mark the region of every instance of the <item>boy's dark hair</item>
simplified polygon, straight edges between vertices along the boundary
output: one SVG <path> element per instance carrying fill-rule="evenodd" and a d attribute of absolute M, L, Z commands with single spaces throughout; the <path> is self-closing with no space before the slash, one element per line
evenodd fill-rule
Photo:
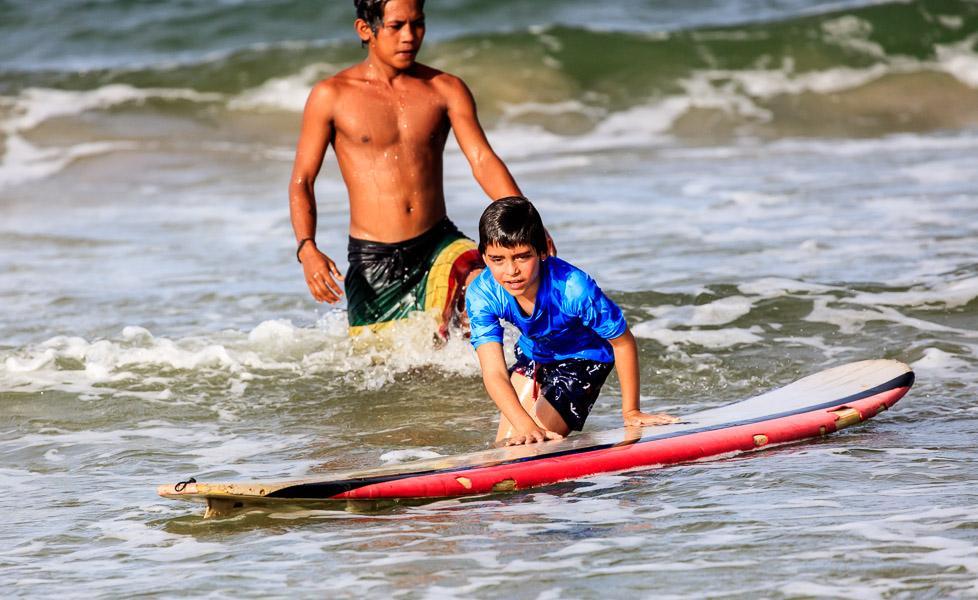
<path fill-rule="evenodd" d="M 357 18 L 364 20 L 375 34 L 383 23 L 385 7 L 390 0 L 353 0 L 356 10 Z M 424 0 L 419 0 L 419 8 L 424 9 Z"/>
<path fill-rule="evenodd" d="M 489 245 L 496 245 L 511 249 L 521 245 L 528 245 L 540 253 L 546 253 L 548 249 L 545 229 L 539 214 L 531 202 L 524 197 L 512 196 L 493 201 L 486 209 L 479 221 L 479 253 L 484 254 Z"/>

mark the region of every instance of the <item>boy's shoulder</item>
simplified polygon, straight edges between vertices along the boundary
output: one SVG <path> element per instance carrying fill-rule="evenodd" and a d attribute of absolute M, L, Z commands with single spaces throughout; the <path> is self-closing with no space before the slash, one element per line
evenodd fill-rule
<path fill-rule="evenodd" d="M 593 282 L 593 278 L 588 273 L 563 259 L 556 257 L 548 257 L 546 261 L 549 267 L 549 271 L 551 278 L 557 281 L 578 283 L 588 281 Z"/>
<path fill-rule="evenodd" d="M 486 268 L 470 282 L 465 291 L 465 302 L 470 317 L 474 314 L 484 314 L 502 317 L 507 304 L 504 290 L 492 276 L 490 270 Z"/>
<path fill-rule="evenodd" d="M 473 280 L 469 285 L 466 291 L 467 297 L 470 290 L 474 290 L 484 294 L 494 295 L 499 292 L 503 291 L 501 286 L 496 282 L 488 268 L 484 268 Z"/>
<path fill-rule="evenodd" d="M 590 296 L 596 287 L 596 283 L 591 276 L 581 269 L 557 257 L 549 257 L 546 262 L 548 263 L 548 270 L 551 286 L 561 291 L 566 300 L 574 300 Z"/>

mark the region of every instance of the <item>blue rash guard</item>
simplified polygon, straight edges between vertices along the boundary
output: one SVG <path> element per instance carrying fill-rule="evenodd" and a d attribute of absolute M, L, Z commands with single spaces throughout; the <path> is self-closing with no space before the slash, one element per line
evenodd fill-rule
<path fill-rule="evenodd" d="M 574 358 L 610 363 L 614 360 L 612 348 L 606 340 L 619 337 L 626 330 L 626 322 L 619 307 L 606 297 L 591 277 L 576 267 L 556 257 L 548 257 L 541 265 L 533 315 L 525 317 L 515 297 L 497 283 L 487 267 L 471 284 L 466 292 L 466 306 L 471 325 L 471 342 L 475 349 L 486 342 L 503 342 L 502 319 L 516 326 L 522 332 L 518 344 L 523 353 L 534 362 L 546 363 Z"/>

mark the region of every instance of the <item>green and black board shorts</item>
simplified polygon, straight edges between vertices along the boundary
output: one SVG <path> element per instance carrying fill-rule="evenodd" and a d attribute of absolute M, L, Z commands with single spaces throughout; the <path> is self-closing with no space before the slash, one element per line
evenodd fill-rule
<path fill-rule="evenodd" d="M 459 310 L 466 278 L 472 270 L 485 267 L 475 243 L 461 232 L 446 216 L 422 235 L 398 243 L 382 243 L 353 238 L 349 239 L 348 252 L 349 268 L 345 278 L 345 288 L 348 304 L 348 316 L 352 335 L 358 335 L 364 328 L 377 331 L 418 311 L 430 312 L 438 321 L 440 333 L 446 336 L 448 327 Z"/>

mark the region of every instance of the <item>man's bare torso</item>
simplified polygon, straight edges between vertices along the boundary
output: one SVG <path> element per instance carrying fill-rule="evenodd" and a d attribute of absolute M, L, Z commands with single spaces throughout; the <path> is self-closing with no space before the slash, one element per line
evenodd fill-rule
<path fill-rule="evenodd" d="M 451 77 L 425 66 L 416 63 L 413 68 L 390 82 L 369 77 L 363 64 L 342 71 L 326 82 L 333 88 L 335 103 L 333 114 L 333 144 L 343 178 L 348 189 L 350 206 L 350 235 L 356 238 L 389 243 L 413 238 L 425 232 L 446 215 L 443 187 L 443 152 L 450 128 L 445 95 L 439 91 L 438 77 Z"/>

